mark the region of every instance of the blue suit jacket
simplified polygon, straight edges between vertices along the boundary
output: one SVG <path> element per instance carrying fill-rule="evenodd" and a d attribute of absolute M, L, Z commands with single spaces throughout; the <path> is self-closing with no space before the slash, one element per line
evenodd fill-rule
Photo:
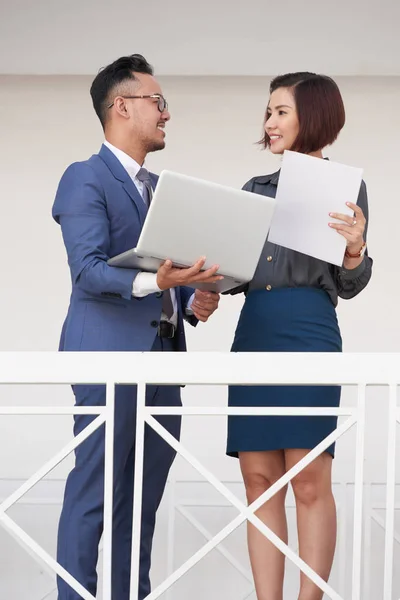
<path fill-rule="evenodd" d="M 162 293 L 151 294 L 143 298 L 132 297 L 132 284 L 139 270 L 111 267 L 106 264 L 109 258 L 136 246 L 147 213 L 147 209 L 140 194 L 127 172 L 112 152 L 103 145 L 100 152 L 86 161 L 72 164 L 65 172 L 60 182 L 53 207 L 53 217 L 60 224 L 68 258 L 72 283 L 72 292 L 68 311 L 61 334 L 60 350 L 77 351 L 148 351 L 152 348 L 161 314 Z M 175 288 L 178 308 L 177 350 L 186 350 L 183 322 L 184 310 L 194 289 L 186 287 Z M 153 185 L 157 182 L 157 175 L 151 174 Z M 188 317 L 191 323 L 196 325 L 197 319 Z"/>

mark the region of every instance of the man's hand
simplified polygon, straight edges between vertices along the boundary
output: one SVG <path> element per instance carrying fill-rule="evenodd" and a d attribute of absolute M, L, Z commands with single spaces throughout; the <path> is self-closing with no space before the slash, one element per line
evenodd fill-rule
<path fill-rule="evenodd" d="M 194 283 L 213 283 L 222 279 L 223 279 L 223 276 L 215 275 L 220 265 L 214 265 L 209 269 L 201 272 L 207 258 L 203 257 L 190 267 L 186 268 L 179 268 L 173 267 L 171 260 L 167 260 L 160 267 L 157 273 L 157 284 L 161 291 L 179 286 L 189 286 Z"/>
<path fill-rule="evenodd" d="M 206 322 L 209 318 L 215 311 L 218 307 L 220 296 L 218 293 L 212 292 L 207 292 L 196 289 L 195 296 L 191 306 L 191 308 L 194 314 L 199 320 L 199 321 Z"/>

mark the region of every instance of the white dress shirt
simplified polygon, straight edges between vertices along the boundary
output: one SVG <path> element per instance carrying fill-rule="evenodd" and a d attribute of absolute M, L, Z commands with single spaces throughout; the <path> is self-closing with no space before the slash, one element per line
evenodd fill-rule
<path fill-rule="evenodd" d="M 136 176 L 141 167 L 135 160 L 124 152 L 105 140 L 104 145 L 115 155 L 127 172 L 143 198 L 143 184 Z M 132 295 L 136 297 L 144 297 L 152 293 L 156 293 L 161 291 L 157 284 L 157 274 L 145 272 L 140 272 L 133 281 Z M 178 310 L 175 290 L 171 287 L 170 291 L 174 312 L 170 320 L 163 312 L 161 315 L 161 320 L 168 320 L 176 326 L 178 318 Z M 193 294 L 188 303 L 186 314 L 191 315 L 192 313 L 191 306 L 194 296 Z"/>

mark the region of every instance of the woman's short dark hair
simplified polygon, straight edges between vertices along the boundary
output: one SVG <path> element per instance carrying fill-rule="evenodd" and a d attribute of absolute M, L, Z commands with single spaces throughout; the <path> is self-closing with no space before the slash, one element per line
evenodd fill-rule
<path fill-rule="evenodd" d="M 104 129 L 107 118 L 107 108 L 112 101 L 111 96 L 120 85 L 128 81 L 136 81 L 135 72 L 153 75 L 153 68 L 141 54 L 134 54 L 133 55 L 121 57 L 109 65 L 101 69 L 95 78 L 91 86 L 90 91 L 94 108 L 97 115 Z"/>
<path fill-rule="evenodd" d="M 291 149 L 303 153 L 309 153 L 317 151 L 333 143 L 337 138 L 345 123 L 345 110 L 341 94 L 337 85 L 334 80 L 327 76 L 306 72 L 297 72 L 279 76 L 273 79 L 270 85 L 270 94 L 280 88 L 290 88 L 293 92 L 299 123 L 299 133 Z M 266 148 L 270 146 L 270 138 L 265 131 L 259 143 Z M 268 119 L 268 115 L 266 110 L 264 121 L 264 127 Z"/>

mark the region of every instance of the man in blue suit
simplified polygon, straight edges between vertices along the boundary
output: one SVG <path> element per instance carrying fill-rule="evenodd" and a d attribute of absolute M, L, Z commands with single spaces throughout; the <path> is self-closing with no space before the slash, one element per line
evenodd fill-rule
<path fill-rule="evenodd" d="M 217 266 L 203 272 L 204 258 L 188 269 L 174 269 L 169 260 L 154 274 L 107 266 L 108 258 L 136 246 L 157 179 L 143 167 L 147 153 L 165 148 L 165 126 L 170 118 L 167 103 L 148 63 L 141 55 L 123 57 L 101 70 L 94 80 L 91 89 L 92 103 L 104 129 L 105 141 L 99 152 L 86 161 L 72 164 L 61 178 L 53 208 L 53 217 L 61 227 L 71 273 L 72 291 L 68 312 L 61 334 L 60 351 L 182 351 L 186 350 L 183 319 L 195 325 L 198 320 L 206 321 L 218 306 L 219 296 L 193 290 L 190 285 L 196 281 L 211 282 L 217 281 Z M 77 448 L 75 466 L 68 477 L 59 528 L 57 559 L 91 594 L 96 595 L 98 546 L 103 526 L 104 460 L 104 428 L 100 428 Z M 115 416 L 113 546 L 112 568 L 113 580 L 113 600 L 129 599 L 133 492 L 136 397 L 136 386 L 117 386 Z M 150 428 L 146 430 L 139 600 L 150 594 L 149 570 L 156 511 L 162 497 L 168 473 L 174 458 L 174 451 Z M 164 387 L 148 386 L 146 401 L 149 405 L 181 405 L 179 386 Z M 105 387 L 94 385 L 73 387 L 77 406 L 105 405 Z M 80 596 L 58 578 L 59 600 L 78 600 Z M 169 416 L 159 420 L 178 439 L 180 432 L 180 418 Z M 75 416 L 74 434 L 78 434 L 94 417 Z"/>

